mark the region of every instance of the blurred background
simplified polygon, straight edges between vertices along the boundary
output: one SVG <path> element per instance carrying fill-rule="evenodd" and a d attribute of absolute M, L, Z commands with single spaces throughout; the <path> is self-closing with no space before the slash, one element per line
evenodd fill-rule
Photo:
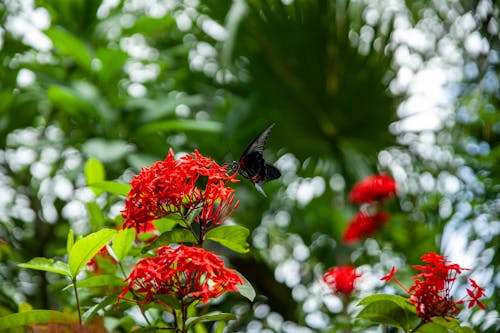
<path fill-rule="evenodd" d="M 56 257 L 64 255 L 68 228 L 84 234 L 113 224 L 123 206 L 123 198 L 104 194 L 96 198 L 86 186 L 82 168 L 90 156 L 105 163 L 107 179 L 127 182 L 145 166 L 164 159 L 170 147 L 178 154 L 197 150 L 221 163 L 237 160 L 250 141 L 269 124 L 275 123 L 266 146 L 265 158 L 280 168 L 283 177 L 264 186 L 268 198 L 262 196 L 244 179 L 235 185 L 240 204 L 231 221 L 251 229 L 251 254 L 222 253 L 252 284 L 259 294 L 253 304 L 231 295 L 215 306 L 236 313 L 240 319 L 229 324 L 228 331 L 255 332 L 333 332 L 356 313 L 356 298 L 377 292 L 399 292 L 377 280 L 394 266 L 403 267 L 419 263 L 419 256 L 431 250 L 448 255 L 449 259 L 473 270 L 470 276 L 487 289 L 487 310 L 461 312 L 461 319 L 482 332 L 495 332 L 499 329 L 500 245 L 499 145 L 500 133 L 500 27 L 498 2 L 465 0 L 419 1 L 387 0 L 368 1 L 248 0 L 221 1 L 213 0 L 3 0 L 0 9 L 0 315 L 16 312 L 26 302 L 37 308 L 70 308 L 71 297 L 60 290 L 66 284 L 55 275 L 20 269 L 15 265 L 37 256 Z M 391 220 L 374 237 L 349 246 L 341 242 L 342 234 L 358 207 L 346 201 L 347 193 L 359 179 L 378 172 L 390 173 L 398 182 L 398 199 L 390 203 Z M 357 265 L 364 275 L 357 296 L 346 308 L 340 299 L 322 289 L 317 280 L 327 268 L 348 264 Z M 126 331 L 125 319 L 106 313 L 106 327 L 111 331 Z"/>

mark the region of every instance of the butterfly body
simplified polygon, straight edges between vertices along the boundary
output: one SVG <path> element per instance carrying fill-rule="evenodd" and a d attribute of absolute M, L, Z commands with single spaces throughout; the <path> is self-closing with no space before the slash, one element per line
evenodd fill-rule
<path fill-rule="evenodd" d="M 268 136 L 274 124 L 268 126 L 268 127 L 252 141 L 241 156 L 239 161 L 233 163 L 233 170 L 237 172 L 254 183 L 257 189 L 265 196 L 265 194 L 261 187 L 261 186 L 270 181 L 279 178 L 281 175 L 280 171 L 274 166 L 264 160 L 263 153 L 264 147 Z"/>

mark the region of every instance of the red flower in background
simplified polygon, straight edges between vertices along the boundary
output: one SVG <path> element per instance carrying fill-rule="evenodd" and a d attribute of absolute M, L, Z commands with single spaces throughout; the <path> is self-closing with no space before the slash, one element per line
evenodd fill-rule
<path fill-rule="evenodd" d="M 180 245 L 177 249 L 166 245 L 157 250 L 157 256 L 145 258 L 139 261 L 127 279 L 128 284 L 118 298 L 123 298 L 130 289 L 143 299 L 141 303 L 162 302 L 155 296 L 164 295 L 173 296 L 188 303 L 201 299 L 205 304 L 209 300 L 217 297 L 228 291 L 237 291 L 237 285 L 244 282 L 234 270 L 224 267 L 224 262 L 216 255 L 201 248 Z"/>
<path fill-rule="evenodd" d="M 233 189 L 226 186 L 231 182 L 235 182 L 236 174 L 229 175 L 225 166 L 220 166 L 213 160 L 203 156 L 195 150 L 193 154 L 189 154 L 177 160 L 174 157 L 174 152 L 170 149 L 168 155 L 164 161 L 156 162 L 153 166 L 143 168 L 141 172 L 132 179 L 131 183 L 132 187 L 128 195 L 122 215 L 125 219 L 124 227 L 133 227 L 140 233 L 145 231 L 151 221 L 165 217 L 171 214 L 177 214 L 185 220 L 192 214 L 199 212 L 194 221 L 208 228 L 222 223 L 232 214 L 238 203 L 234 201 Z"/>
<path fill-rule="evenodd" d="M 391 177 L 387 175 L 383 174 L 376 175 L 367 177 L 353 187 L 349 195 L 349 201 L 356 203 L 369 203 L 379 201 L 395 195 L 396 191 L 396 184 L 395 180 Z"/>
<path fill-rule="evenodd" d="M 361 275 L 356 273 L 356 267 L 352 266 L 340 266 L 338 267 L 333 267 L 326 271 L 322 277 L 322 280 L 330 287 L 331 291 L 335 294 L 339 294 L 350 295 L 354 291 L 355 287 L 355 282 Z"/>
<path fill-rule="evenodd" d="M 485 310 L 486 306 L 478 299 L 485 296 L 484 292 L 485 288 L 483 288 L 477 285 L 476 281 L 472 279 L 468 279 L 471 284 L 472 289 L 467 288 L 466 290 L 470 299 L 464 301 L 469 303 L 467 308 L 472 308 L 476 303 L 481 309 Z"/>
<path fill-rule="evenodd" d="M 105 246 L 101 248 L 101 250 L 87 263 L 86 268 L 86 269 L 91 273 L 98 275 L 103 273 L 102 268 L 101 266 L 100 268 L 99 262 L 104 263 L 105 261 L 110 263 L 111 264 L 116 266 L 117 262 L 111 255 L 108 251 L 107 246 Z"/>
<path fill-rule="evenodd" d="M 448 262 L 444 256 L 432 252 L 420 256 L 425 265 L 415 265 L 414 268 L 421 272 L 412 277 L 416 282 L 407 290 L 398 279 L 393 276 L 396 272 L 393 268 L 389 274 L 380 279 L 386 281 L 395 280 L 404 290 L 410 294 L 410 301 L 415 305 L 418 316 L 425 322 L 431 321 L 432 317 L 452 317 L 460 312 L 458 305 L 468 302 L 470 308 L 476 304 L 483 309 L 485 309 L 484 304 L 478 299 L 484 296 L 484 288 L 479 287 L 474 280 L 470 279 L 472 289 L 467 289 L 468 299 L 455 300 L 450 293 L 457 276 L 461 274 L 466 269 L 456 264 Z"/>
<path fill-rule="evenodd" d="M 343 236 L 343 241 L 346 243 L 351 243 L 356 242 L 367 237 L 369 237 L 379 230 L 382 225 L 389 219 L 389 213 L 385 212 L 377 212 L 374 214 L 370 214 L 359 210 L 350 222 Z"/>

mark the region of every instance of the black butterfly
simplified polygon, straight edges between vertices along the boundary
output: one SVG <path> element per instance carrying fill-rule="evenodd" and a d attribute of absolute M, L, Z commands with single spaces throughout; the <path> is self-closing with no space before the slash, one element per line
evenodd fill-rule
<path fill-rule="evenodd" d="M 266 196 L 261 186 L 270 181 L 279 178 L 281 175 L 280 171 L 274 166 L 264 160 L 263 155 L 264 147 L 268 136 L 274 124 L 273 123 L 254 139 L 241 156 L 239 162 L 233 162 L 232 169 L 253 182 L 259 192 Z"/>

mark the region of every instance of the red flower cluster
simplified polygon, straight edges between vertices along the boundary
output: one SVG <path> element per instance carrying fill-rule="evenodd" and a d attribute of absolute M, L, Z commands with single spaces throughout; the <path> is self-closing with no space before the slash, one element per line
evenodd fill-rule
<path fill-rule="evenodd" d="M 432 252 L 420 256 L 425 265 L 415 265 L 413 267 L 421 272 L 412 278 L 416 281 L 408 290 L 403 286 L 401 282 L 394 277 L 396 271 L 393 267 L 388 275 L 380 279 L 386 281 L 395 280 L 410 296 L 410 301 L 415 305 L 417 313 L 425 322 L 431 321 L 432 317 L 452 317 L 460 311 L 458 305 L 468 302 L 468 307 L 470 308 L 477 304 L 480 308 L 485 309 L 484 304 L 478 299 L 484 296 L 484 288 L 479 287 L 475 281 L 469 278 L 472 289 L 466 289 L 469 297 L 468 299 L 455 300 L 451 295 L 451 291 L 456 277 L 462 273 L 466 269 L 456 264 L 448 262 L 444 256 Z"/>
<path fill-rule="evenodd" d="M 168 155 L 164 161 L 156 162 L 153 166 L 144 168 L 131 182 L 132 187 L 128 195 L 122 215 L 125 220 L 124 227 L 133 227 L 139 232 L 145 232 L 149 222 L 174 214 L 185 220 L 193 214 L 200 212 L 195 218 L 194 222 L 203 224 L 206 228 L 220 224 L 232 214 L 238 203 L 234 201 L 234 190 L 226 186 L 231 182 L 235 182 L 236 174 L 229 175 L 225 166 L 220 166 L 214 161 L 201 155 L 197 150 L 175 161 L 173 152 L 170 148 Z"/>
<path fill-rule="evenodd" d="M 343 241 L 347 243 L 352 243 L 364 238 L 369 237 L 375 233 L 389 218 L 389 213 L 382 211 L 380 205 L 385 199 L 395 195 L 396 189 L 396 183 L 392 177 L 382 174 L 371 176 L 366 178 L 354 186 L 349 195 L 349 200 L 356 203 L 365 204 L 376 203 L 372 207 L 376 211 L 369 214 L 368 210 L 360 210 L 353 218 L 350 222 L 343 236 Z"/>
<path fill-rule="evenodd" d="M 351 243 L 356 242 L 363 238 L 369 237 L 375 233 L 389 218 L 389 213 L 385 212 L 378 212 L 372 215 L 366 212 L 358 211 L 350 222 L 343 236 L 343 241 L 346 243 Z"/>
<path fill-rule="evenodd" d="M 343 294 L 348 296 L 354 291 L 355 287 L 355 280 L 362 275 L 356 273 L 356 267 L 352 266 L 340 266 L 338 267 L 333 267 L 326 271 L 322 277 L 322 279 L 330 288 L 334 294 Z"/>
<path fill-rule="evenodd" d="M 395 180 L 391 177 L 387 175 L 383 174 L 377 174 L 379 175 L 370 176 L 364 179 L 360 182 L 355 185 L 351 191 L 349 195 L 349 201 L 360 204 L 365 203 L 379 202 L 396 194 L 396 185 Z"/>
<path fill-rule="evenodd" d="M 224 262 L 216 255 L 201 248 L 181 245 L 175 248 L 164 246 L 157 250 L 157 256 L 144 258 L 138 262 L 133 270 L 127 278 L 128 283 L 118 298 L 122 299 L 130 289 L 143 299 L 143 304 L 155 301 L 161 302 L 156 296 L 164 295 L 173 296 L 186 303 L 190 303 L 196 300 L 202 300 L 205 304 L 209 300 L 217 297 L 228 291 L 237 291 L 237 285 L 243 283 L 242 279 L 234 270 L 224 267 Z"/>

